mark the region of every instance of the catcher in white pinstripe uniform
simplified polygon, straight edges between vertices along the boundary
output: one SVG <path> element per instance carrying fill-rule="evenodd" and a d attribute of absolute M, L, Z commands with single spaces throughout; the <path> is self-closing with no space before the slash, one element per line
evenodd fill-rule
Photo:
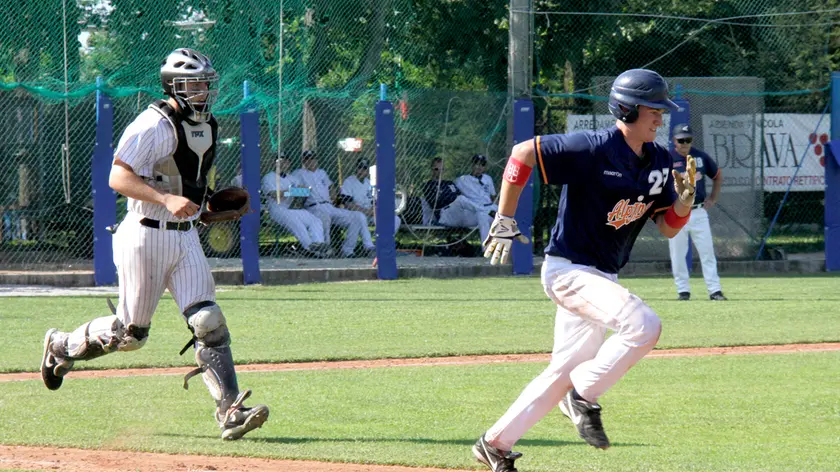
<path fill-rule="evenodd" d="M 153 314 L 165 289 L 169 290 L 194 335 L 185 350 L 193 344 L 198 368 L 188 374 L 184 382 L 200 372 L 217 405 L 215 415 L 224 439 L 233 440 L 262 425 L 268 419 L 269 409 L 263 404 L 248 409 L 242 405 L 251 391 L 239 391 L 230 345 L 230 337 L 225 318 L 215 300 L 215 284 L 194 225 L 210 192 L 205 178 L 214 161 L 218 126 L 210 111 L 216 97 L 218 77 L 208 58 L 195 50 L 181 48 L 171 52 L 161 66 L 161 80 L 168 99 L 156 101 L 127 127 L 117 147 L 109 181 L 111 187 L 128 198 L 128 212 L 115 234 L 114 258 L 119 278 L 119 301 L 113 315 L 97 318 L 68 333 L 52 329 L 46 332 L 41 367 L 42 378 L 49 389 L 57 391 L 75 361 L 87 361 L 113 352 L 137 350 L 146 343 Z"/>

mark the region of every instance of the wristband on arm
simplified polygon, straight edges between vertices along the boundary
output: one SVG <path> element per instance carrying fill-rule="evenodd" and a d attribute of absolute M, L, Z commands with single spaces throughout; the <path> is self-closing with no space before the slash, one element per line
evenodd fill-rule
<path fill-rule="evenodd" d="M 504 172 L 503 179 L 511 184 L 519 186 L 523 186 L 527 183 L 533 168 L 527 166 L 518 160 L 510 157 L 508 161 Z"/>
<path fill-rule="evenodd" d="M 690 216 L 690 212 L 685 216 L 680 216 L 676 213 L 674 205 L 670 206 L 664 216 L 665 223 L 672 228 L 677 229 L 681 229 L 686 225 L 689 220 Z"/>

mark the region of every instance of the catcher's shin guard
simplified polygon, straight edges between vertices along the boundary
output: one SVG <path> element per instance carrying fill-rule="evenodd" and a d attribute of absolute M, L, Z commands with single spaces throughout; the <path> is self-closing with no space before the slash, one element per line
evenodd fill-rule
<path fill-rule="evenodd" d="M 184 389 L 188 388 L 188 382 L 193 376 L 201 374 L 204 381 L 217 405 L 215 417 L 222 431 L 222 438 L 230 440 L 238 439 L 248 432 L 261 426 L 267 420 L 269 412 L 267 405 L 259 405 L 252 408 L 246 408 L 242 404 L 252 393 L 248 390 L 239 392 L 234 364 L 230 347 L 230 337 L 225 318 L 218 306 L 212 302 L 201 302 L 189 308 L 185 313 L 190 329 L 194 332 L 195 356 L 198 367 L 186 375 L 184 381 Z"/>
<path fill-rule="evenodd" d="M 91 360 L 112 352 L 136 350 L 144 345 L 148 336 L 149 327 L 141 328 L 134 325 L 125 326 L 115 315 L 97 318 L 86 323 L 69 333 L 59 331 L 55 329 L 50 329 L 45 336 L 41 367 L 42 378 L 48 389 L 57 390 L 62 384 L 63 378 L 71 369 L 76 361 L 82 361 Z"/>

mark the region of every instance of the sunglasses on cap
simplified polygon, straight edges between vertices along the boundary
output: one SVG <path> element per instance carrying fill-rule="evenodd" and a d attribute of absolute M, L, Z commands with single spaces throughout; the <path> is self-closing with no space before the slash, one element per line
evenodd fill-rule
<path fill-rule="evenodd" d="M 676 141 L 680 144 L 691 144 L 693 140 L 692 138 L 680 138 Z"/>

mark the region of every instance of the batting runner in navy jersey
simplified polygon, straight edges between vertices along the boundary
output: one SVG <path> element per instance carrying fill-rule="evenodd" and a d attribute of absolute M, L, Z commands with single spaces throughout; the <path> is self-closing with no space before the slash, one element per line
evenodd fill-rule
<path fill-rule="evenodd" d="M 714 301 L 724 301 L 728 299 L 722 293 L 707 210 L 713 207 L 718 201 L 722 184 L 722 173 L 714 159 L 702 150 L 692 146 L 693 134 L 689 125 L 684 123 L 674 126 L 672 135 L 675 149 L 671 152 L 674 169 L 681 172 L 685 169 L 687 156 L 692 156 L 696 163 L 696 194 L 689 221 L 683 229 L 673 238 L 669 239 L 669 249 L 673 275 L 678 293 L 678 300 L 686 301 L 690 299 L 689 275 L 686 257 L 689 247 L 689 236 L 697 249 L 700 259 L 703 275 L 710 299 Z M 710 196 L 706 196 L 705 181 L 710 178 L 713 186 Z"/>
<path fill-rule="evenodd" d="M 97 318 L 68 333 L 50 329 L 45 336 L 41 372 L 45 385 L 51 390 L 57 390 L 76 361 L 88 361 L 110 353 L 140 349 L 147 342 L 152 317 L 165 290 L 169 290 L 193 335 L 183 352 L 193 345 L 198 368 L 187 374 L 184 385 L 192 376 L 201 374 L 216 404 L 215 415 L 223 439 L 233 440 L 262 425 L 268 419 L 269 409 L 264 404 L 249 408 L 242 406 L 251 390 L 239 391 L 230 345 L 230 336 L 223 313 L 215 301 L 215 285 L 194 224 L 208 195 L 207 175 L 214 162 L 218 126 L 210 110 L 217 94 L 218 75 L 207 57 L 195 50 L 181 47 L 170 53 L 161 65 L 160 76 L 167 99 L 154 102 L 127 127 L 117 146 L 109 179 L 110 187 L 127 197 L 128 212 L 114 235 L 114 259 L 119 279 L 119 302 L 111 315 Z M 102 412 L 104 421 L 108 421 L 107 412 Z"/>
<path fill-rule="evenodd" d="M 626 263 L 635 240 L 647 220 L 653 218 L 661 234 L 671 239 L 687 221 L 694 196 L 692 173 L 673 175 L 668 150 L 653 142 L 664 111 L 676 107 L 668 97 L 667 83 L 654 71 L 636 69 L 620 74 L 611 87 L 609 107 L 618 122 L 609 129 L 562 135 L 540 136 L 516 145 L 505 169 L 498 211 L 485 244 L 485 254 L 493 264 L 506 261 L 514 238 L 527 243 L 513 218 L 522 189 L 533 169 L 544 183 L 562 186 L 558 214 L 542 269 L 543 290 L 557 304 L 554 346 L 550 365 L 527 386 L 510 408 L 477 442 L 472 450 L 476 458 L 495 472 L 515 472 L 514 461 L 522 456 L 510 450 L 523 435 L 557 405 L 571 419 L 581 437 L 589 444 L 605 450 L 610 445 L 601 421 L 599 398 L 657 343 L 661 329 L 660 319 L 647 304 L 617 283 L 617 273 Z M 616 332 L 605 341 L 606 329 Z"/>

